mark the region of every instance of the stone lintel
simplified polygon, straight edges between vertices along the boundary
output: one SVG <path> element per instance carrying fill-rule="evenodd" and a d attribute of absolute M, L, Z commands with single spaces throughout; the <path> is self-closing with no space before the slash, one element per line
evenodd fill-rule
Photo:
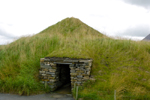
<path fill-rule="evenodd" d="M 79 58 L 81 59 L 73 58 L 66 58 L 52 57 L 44 57 L 46 58 L 41 58 L 40 61 L 43 62 L 58 62 L 67 63 L 71 63 L 84 62 L 82 63 L 87 62 L 92 62 L 94 60 L 90 59 L 85 59 Z"/>

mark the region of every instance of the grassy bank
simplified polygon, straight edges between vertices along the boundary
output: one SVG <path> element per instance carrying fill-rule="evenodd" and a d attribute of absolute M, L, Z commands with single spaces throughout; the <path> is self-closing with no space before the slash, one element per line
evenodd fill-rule
<path fill-rule="evenodd" d="M 82 89 L 80 87 L 79 96 L 80 98 L 84 98 L 86 100 L 113 100 L 114 90 L 116 90 L 117 95 L 117 99 L 122 99 L 130 97 L 134 97 L 136 99 L 141 99 L 150 98 L 149 93 L 150 95 L 150 78 L 149 80 L 150 74 L 150 46 L 149 42 L 138 42 L 129 40 L 117 39 L 117 40 L 109 38 L 90 27 L 86 25 L 79 20 L 74 18 L 67 18 L 50 27 L 49 27 L 38 34 L 31 36 L 23 37 L 17 40 L 12 43 L 2 47 L 0 47 L 0 92 L 23 94 L 27 95 L 34 94 L 42 93 L 47 91 L 40 83 L 38 77 L 38 71 L 40 67 L 39 59 L 47 56 L 54 57 L 60 57 L 83 58 L 93 58 L 92 75 L 96 78 L 96 82 L 87 82 Z"/>

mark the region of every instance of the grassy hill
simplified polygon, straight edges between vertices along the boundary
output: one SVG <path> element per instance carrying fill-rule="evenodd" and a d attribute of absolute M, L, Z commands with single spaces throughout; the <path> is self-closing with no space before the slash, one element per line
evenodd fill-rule
<path fill-rule="evenodd" d="M 49 27 L 42 31 L 38 34 L 31 36 L 23 37 L 5 46 L 0 47 L 0 92 L 11 93 L 16 93 L 22 95 L 22 94 L 26 95 L 43 93 L 49 91 L 41 85 L 39 81 L 38 76 L 40 65 L 39 63 L 41 58 L 48 56 L 53 57 L 60 57 L 83 58 L 93 58 L 92 74 L 97 80 L 94 82 L 90 81 L 85 84 L 79 91 L 79 97 L 83 98 L 86 100 L 113 100 L 114 90 L 116 90 L 117 100 L 127 100 L 131 97 L 135 100 L 141 100 L 150 99 L 150 46 L 148 42 L 139 42 L 129 40 L 119 39 L 115 39 L 109 38 L 85 24 L 78 19 L 74 18 L 67 18 Z"/>

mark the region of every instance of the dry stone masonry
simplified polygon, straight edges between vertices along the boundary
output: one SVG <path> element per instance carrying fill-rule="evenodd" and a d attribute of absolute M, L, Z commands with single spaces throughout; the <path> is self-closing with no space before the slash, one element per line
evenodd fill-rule
<path fill-rule="evenodd" d="M 59 87 L 69 82 L 71 83 L 71 87 L 73 90 L 74 85 L 79 86 L 80 86 L 85 82 L 90 79 L 91 68 L 92 64 L 92 59 L 79 59 L 63 58 L 55 58 L 45 57 L 40 59 L 40 66 L 39 76 L 43 84 L 47 84 L 51 89 L 51 91 L 53 91 L 57 89 Z"/>

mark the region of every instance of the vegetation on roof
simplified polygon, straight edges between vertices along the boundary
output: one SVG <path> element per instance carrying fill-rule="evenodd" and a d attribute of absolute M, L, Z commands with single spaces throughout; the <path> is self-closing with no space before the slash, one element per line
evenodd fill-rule
<path fill-rule="evenodd" d="M 129 100 L 129 98 L 137 100 L 141 100 L 150 99 L 150 63 L 150 43 L 143 41 L 136 41 L 121 39 L 113 39 L 106 36 L 85 24 L 78 19 L 74 18 L 67 18 L 49 27 L 37 34 L 33 36 L 29 36 L 23 37 L 11 43 L 0 48 L 0 92 L 9 93 L 16 93 L 22 95 L 38 94 L 41 93 L 48 92 L 48 89 L 45 89 L 40 82 L 38 75 L 40 66 L 40 58 L 47 57 L 59 57 L 82 58 L 93 58 L 93 63 L 91 75 L 97 78 L 95 82 L 90 81 L 85 84 L 79 91 L 79 97 L 88 100 L 113 100 L 114 94 L 114 90 L 116 90 L 117 100 Z"/>

